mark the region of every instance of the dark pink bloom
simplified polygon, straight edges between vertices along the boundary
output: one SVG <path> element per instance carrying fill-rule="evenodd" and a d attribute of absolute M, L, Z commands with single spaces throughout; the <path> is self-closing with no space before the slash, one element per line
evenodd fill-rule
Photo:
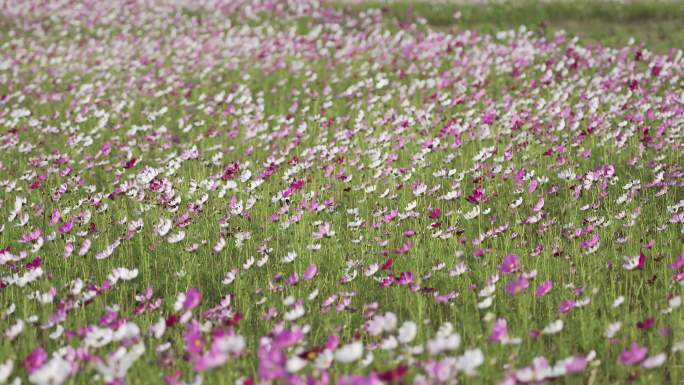
<path fill-rule="evenodd" d="M 639 259 L 637 264 L 636 269 L 640 270 L 644 270 L 643 269 L 645 265 L 645 256 L 642 251 L 639 256 Z"/>
<path fill-rule="evenodd" d="M 48 355 L 43 348 L 39 346 L 32 351 L 28 355 L 23 362 L 23 366 L 29 375 L 33 373 L 42 367 L 48 359 Z"/>
<path fill-rule="evenodd" d="M 649 318 L 642 321 L 637 322 L 637 328 L 643 330 L 648 330 L 652 328 L 654 324 L 654 320 L 653 318 Z"/>
<path fill-rule="evenodd" d="M 477 204 L 485 200 L 485 197 L 484 190 L 478 187 L 474 189 L 472 193 L 466 198 L 467 201 L 473 204 Z"/>

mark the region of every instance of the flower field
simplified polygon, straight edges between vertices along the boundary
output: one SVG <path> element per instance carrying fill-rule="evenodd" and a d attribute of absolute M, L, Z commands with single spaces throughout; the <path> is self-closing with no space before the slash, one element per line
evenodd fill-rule
<path fill-rule="evenodd" d="M 392 384 L 684 384 L 684 60 L 681 48 L 655 52 L 639 42 L 610 47 L 586 42 L 561 31 L 545 34 L 523 27 L 485 34 L 457 26 L 463 15 L 453 14 L 454 28 L 431 28 L 422 17 L 393 18 L 381 7 L 358 10 L 313 0 L 85 1 L 0 0 L 0 384 L 236 384 L 369 385 Z"/>

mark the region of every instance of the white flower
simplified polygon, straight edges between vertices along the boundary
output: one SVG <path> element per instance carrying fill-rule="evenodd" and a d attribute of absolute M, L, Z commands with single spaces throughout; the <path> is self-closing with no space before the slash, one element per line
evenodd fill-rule
<path fill-rule="evenodd" d="M 326 369 L 328 368 L 332 365 L 333 361 L 333 352 L 329 350 L 326 349 L 317 356 L 314 362 L 314 366 L 319 369 Z"/>
<path fill-rule="evenodd" d="M 355 361 L 361 358 L 363 354 L 363 345 L 359 340 L 350 344 L 343 346 L 336 351 L 334 357 L 336 361 L 344 363 L 350 363 Z"/>
<path fill-rule="evenodd" d="M 164 237 L 170 230 L 172 226 L 172 222 L 170 219 L 166 218 L 162 218 L 159 223 L 154 228 L 156 232 L 160 237 Z"/>
<path fill-rule="evenodd" d="M 297 356 L 295 356 L 291 358 L 286 362 L 286 370 L 290 373 L 296 373 L 307 365 L 307 361 Z"/>
<path fill-rule="evenodd" d="M 484 363 L 484 356 L 480 349 L 475 349 L 471 350 L 466 350 L 463 355 L 457 358 L 456 366 L 459 371 L 463 371 L 465 374 L 470 376 L 476 374 L 476 369 Z"/>
<path fill-rule="evenodd" d="M 85 345 L 89 347 L 93 347 L 97 348 L 102 347 L 108 344 L 112 341 L 114 333 L 111 329 L 105 328 L 100 328 L 95 325 L 86 336 L 85 341 Z"/>
<path fill-rule="evenodd" d="M 122 325 L 114 332 L 113 339 L 114 341 L 118 341 L 130 339 L 134 338 L 140 335 L 140 329 L 135 323 L 131 322 L 127 322 Z"/>
<path fill-rule="evenodd" d="M 613 302 L 612 307 L 615 308 L 619 307 L 624 301 L 624 296 L 620 296 Z"/>
<path fill-rule="evenodd" d="M 543 330 L 543 334 L 555 334 L 559 332 L 563 329 L 564 324 L 562 320 L 560 319 L 559 319 L 555 321 L 546 326 Z"/>
<path fill-rule="evenodd" d="M 4 363 L 0 364 L 0 383 L 4 383 L 9 377 L 13 369 L 14 363 L 12 359 L 7 359 Z"/>
<path fill-rule="evenodd" d="M 305 314 L 305 310 L 303 305 L 299 304 L 300 305 L 297 305 L 291 310 L 286 313 L 285 312 L 284 318 L 285 320 L 292 321 L 297 319 L 301 317 Z"/>
<path fill-rule="evenodd" d="M 25 323 L 22 319 L 18 319 L 16 323 L 8 328 L 5 332 L 5 335 L 8 339 L 10 341 L 14 340 L 15 338 L 23 332 Z"/>
<path fill-rule="evenodd" d="M 395 329 L 397 324 L 397 319 L 395 313 L 388 312 L 384 315 L 375 315 L 372 319 L 368 321 L 367 328 L 368 331 L 371 335 L 376 336 L 381 334 L 385 331 L 389 332 Z"/>
<path fill-rule="evenodd" d="M 674 296 L 676 297 L 672 297 L 668 302 L 668 306 L 673 309 L 679 308 L 682 304 L 682 300 L 681 296 Z"/>
<path fill-rule="evenodd" d="M 164 318 L 160 317 L 158 321 L 154 324 L 150 326 L 149 330 L 150 332 L 155 338 L 160 339 L 163 335 L 165 331 L 166 327 L 166 322 Z"/>
<path fill-rule="evenodd" d="M 622 323 L 620 321 L 609 324 L 605 331 L 604 335 L 606 338 L 610 338 L 614 337 L 621 328 L 622 327 Z"/>
<path fill-rule="evenodd" d="M 490 297 L 487 297 L 482 301 L 478 303 L 478 308 L 480 309 L 484 309 L 488 308 L 492 305 L 493 301 L 493 297 L 492 296 L 488 296 Z"/>
<path fill-rule="evenodd" d="M 119 267 L 114 269 L 109 275 L 107 279 L 114 284 L 118 282 L 118 280 L 122 280 L 127 281 L 137 278 L 139 272 L 137 268 L 132 270 L 123 267 Z"/>
<path fill-rule="evenodd" d="M 244 337 L 237 335 L 226 336 L 221 338 L 217 343 L 217 345 L 221 351 L 232 353 L 237 353 L 241 352 L 245 349 L 246 343 Z"/>
<path fill-rule="evenodd" d="M 185 238 L 185 231 L 181 230 L 180 230 L 176 233 L 171 235 L 167 238 L 167 242 L 172 244 L 177 243 L 181 241 Z"/>
<path fill-rule="evenodd" d="M 416 336 L 417 332 L 417 326 L 414 322 L 410 321 L 406 321 L 401 326 L 398 331 L 398 340 L 404 344 L 412 342 Z"/>
<path fill-rule="evenodd" d="M 384 350 L 393 350 L 397 348 L 398 344 L 397 340 L 394 336 L 390 335 L 390 336 L 384 339 L 381 343 L 381 348 Z"/>
<path fill-rule="evenodd" d="M 282 258 L 282 262 L 285 263 L 290 263 L 294 261 L 297 257 L 297 253 L 295 251 L 291 251 L 287 253 L 287 255 Z"/>
<path fill-rule="evenodd" d="M 659 367 L 663 365 L 667 358 L 666 354 L 661 352 L 661 353 L 655 355 L 647 358 L 647 359 L 642 362 L 641 366 L 644 368 L 649 369 Z"/>
<path fill-rule="evenodd" d="M 461 339 L 457 333 L 452 333 L 453 325 L 446 321 L 440 328 L 435 338 L 428 340 L 426 346 L 431 355 L 436 355 L 444 351 L 456 350 L 460 345 Z"/>
<path fill-rule="evenodd" d="M 70 375 L 71 365 L 61 357 L 55 356 L 29 376 L 29 381 L 34 384 L 39 385 L 62 385 Z"/>
<path fill-rule="evenodd" d="M 107 357 L 105 361 L 96 362 L 95 367 L 106 383 L 112 382 L 117 379 L 125 378 L 126 374 L 135 361 L 145 352 L 145 347 L 143 343 L 139 343 L 129 350 L 123 347 L 120 347 L 114 352 Z"/>

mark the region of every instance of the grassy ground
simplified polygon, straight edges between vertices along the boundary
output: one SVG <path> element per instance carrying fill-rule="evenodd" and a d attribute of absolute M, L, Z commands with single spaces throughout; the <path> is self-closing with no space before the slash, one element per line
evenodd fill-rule
<path fill-rule="evenodd" d="M 0 363 L 14 362 L 9 378 L 39 384 L 181 384 L 203 378 L 205 384 L 243 383 L 280 372 L 273 383 L 317 383 L 378 384 L 380 374 L 407 369 L 406 383 L 527 383 L 531 373 L 559 384 L 679 384 L 684 380 L 681 272 L 684 249 L 681 219 L 674 218 L 683 211 L 681 61 L 652 54 L 681 46 L 681 5 L 569 3 L 475 6 L 437 5 L 425 3 L 381 5 L 376 13 L 373 4 L 339 5 L 330 10 L 259 8 L 260 2 L 246 2 L 238 7 L 183 9 L 114 3 L 112 13 L 85 6 L 72 12 L 45 10 L 39 1 L 31 12 L 5 13 L 0 45 L 0 247 L 2 251 L 0 302 Z M 418 328 L 414 340 L 391 347 L 404 333 L 392 327 L 378 335 L 368 325 L 388 312 Z M 328 368 L 323 358 L 358 340 L 363 344 L 363 356 L 346 363 L 337 357 Z M 448 321 L 461 342 L 433 355 L 428 351 L 450 339 L 437 331 Z M 245 347 L 229 354 L 220 347 L 232 333 L 245 337 Z M 561 28 L 587 35 L 579 41 L 543 39 Z M 621 358 L 634 342 L 649 352 L 634 362 Z M 535 31 L 545 22 L 545 33 L 488 34 L 525 25 Z M 196 365 L 213 353 L 227 360 L 209 371 Z M 296 375 L 281 373 L 293 357 L 302 357 L 305 366 Z M 54 369 L 31 354 L 40 346 L 59 367 Z M 131 280 L 111 278 L 113 269 L 137 269 Z M 622 257 L 637 258 L 643 252 L 645 265 L 627 270 Z M 282 332 L 307 332 L 290 345 Z M 633 33 L 647 47 L 623 46 Z M 518 255 L 518 264 L 501 266 L 506 255 Z M 554 285 L 546 295 L 535 294 L 546 280 Z M 619 321 L 622 329 L 607 337 L 605 329 Z M 661 354 L 665 360 L 650 368 L 644 362 Z M 544 369 L 540 356 L 557 368 L 555 375 Z M 492 332 L 505 319 L 508 336 Z M 183 304 L 198 288 L 202 301 Z M 312 264 L 318 271 L 310 281 L 302 278 Z M 481 362 L 465 354 L 466 350 L 482 352 Z M 507 292 L 512 281 L 530 286 Z M 206 314 L 224 299 L 222 313 Z M 615 49 L 587 46 L 596 40 Z M 540 332 L 562 319 L 562 327 Z M 419 15 L 428 25 L 410 24 Z M 560 361 L 576 358 L 574 368 Z M 146 349 L 138 359 L 134 346 Z M 342 378 L 347 373 L 370 378 Z"/>
<path fill-rule="evenodd" d="M 680 27 L 684 22 L 684 3 L 676 1 L 637 1 L 624 3 L 615 1 L 554 1 L 544 2 L 523 0 L 475 4 L 469 2 L 401 1 L 383 2 L 365 1 L 352 4 L 341 2 L 333 2 L 336 6 L 356 14 L 366 9 L 379 8 L 391 18 L 402 21 L 422 16 L 429 26 L 439 29 L 471 29 L 485 33 L 495 33 L 501 30 L 516 29 L 522 25 L 531 30 L 550 36 L 561 29 L 573 36 L 578 36 L 584 44 L 597 43 L 615 47 L 625 46 L 632 37 L 639 43 L 644 43 L 649 49 L 664 53 L 673 48 L 684 48 L 684 29 Z M 460 17 L 457 21 L 453 15 L 460 11 Z"/>

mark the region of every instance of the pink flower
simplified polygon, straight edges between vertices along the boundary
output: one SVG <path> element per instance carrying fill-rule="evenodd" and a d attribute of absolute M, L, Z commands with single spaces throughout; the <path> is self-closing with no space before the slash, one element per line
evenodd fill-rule
<path fill-rule="evenodd" d="M 682 254 L 670 265 L 671 269 L 677 270 L 683 267 L 684 267 L 684 254 Z"/>
<path fill-rule="evenodd" d="M 643 360 L 646 356 L 648 352 L 648 348 L 641 346 L 634 342 L 633 342 L 628 349 L 626 349 L 619 355 L 618 362 L 623 365 L 636 365 Z"/>
<path fill-rule="evenodd" d="M 56 230 L 60 233 L 63 234 L 68 233 L 72 230 L 74 223 L 73 221 L 68 221 L 64 223 Z"/>
<path fill-rule="evenodd" d="M 566 372 L 568 374 L 573 374 L 578 373 L 582 371 L 586 368 L 587 364 L 587 359 L 583 355 L 578 357 L 574 357 L 567 362 L 565 366 Z"/>
<path fill-rule="evenodd" d="M 196 288 L 190 288 L 185 295 L 185 299 L 183 303 L 183 309 L 187 311 L 188 310 L 192 310 L 200 304 L 202 297 L 201 292 Z"/>
<path fill-rule="evenodd" d="M 325 347 L 327 349 L 332 351 L 336 349 L 339 344 L 339 338 L 338 336 L 333 334 L 334 335 L 330 335 L 326 342 Z"/>
<path fill-rule="evenodd" d="M 503 262 L 499 266 L 499 270 L 503 273 L 512 273 L 517 271 L 520 269 L 520 265 L 519 258 L 515 255 L 508 255 L 503 258 Z"/>
<path fill-rule="evenodd" d="M 572 310 L 575 306 L 575 301 L 573 300 L 565 300 L 560 303 L 559 308 L 559 313 L 563 314 L 567 313 Z"/>
<path fill-rule="evenodd" d="M 500 318 L 495 321 L 491 333 L 489 337 L 489 341 L 496 342 L 500 342 L 508 337 L 508 333 L 507 326 L 507 322 L 505 318 Z"/>
<path fill-rule="evenodd" d="M 515 295 L 525 291 L 529 287 L 529 283 L 528 279 L 523 276 L 518 276 L 520 277 L 515 278 L 508 282 L 505 289 L 507 294 Z"/>
<path fill-rule="evenodd" d="M 310 280 L 314 278 L 317 272 L 317 265 L 315 264 L 311 264 L 305 271 L 303 275 L 304 280 Z"/>
<path fill-rule="evenodd" d="M 397 282 L 397 284 L 401 285 L 405 285 L 409 284 L 414 281 L 413 280 L 413 273 L 411 272 L 402 272 Z"/>
<path fill-rule="evenodd" d="M 553 287 L 553 285 L 552 281 L 548 280 L 542 283 L 537 287 L 536 292 L 536 296 L 541 298 L 542 297 L 543 297 L 550 292 Z"/>
<path fill-rule="evenodd" d="M 299 281 L 299 276 L 297 272 L 294 272 L 293 274 L 289 276 L 286 280 L 286 284 L 291 285 L 289 286 L 296 285 Z"/>
<path fill-rule="evenodd" d="M 204 345 L 204 341 L 197 323 L 193 321 L 186 326 L 186 330 L 184 334 L 185 347 L 187 352 L 191 354 L 200 354 L 202 351 Z"/>
<path fill-rule="evenodd" d="M 594 233 L 591 238 L 588 239 L 581 242 L 581 247 L 584 249 L 590 249 L 596 246 L 599 242 L 599 235 L 598 233 Z"/>

